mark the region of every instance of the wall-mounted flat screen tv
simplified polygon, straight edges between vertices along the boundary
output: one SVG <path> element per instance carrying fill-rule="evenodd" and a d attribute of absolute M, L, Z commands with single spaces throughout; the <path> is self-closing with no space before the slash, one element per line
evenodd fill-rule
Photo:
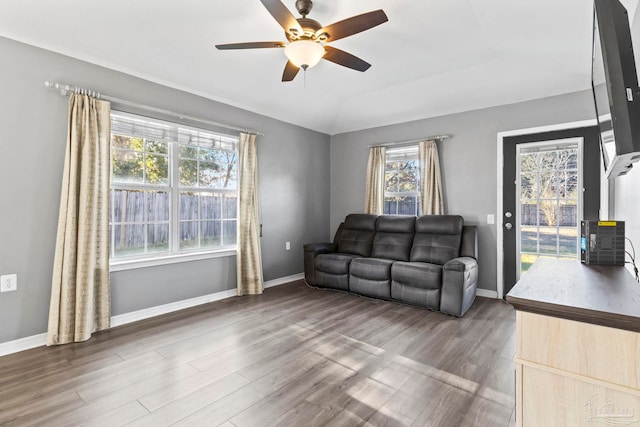
<path fill-rule="evenodd" d="M 600 135 L 601 149 L 607 178 L 613 178 L 627 173 L 636 161 L 640 160 L 640 96 L 628 17 L 626 9 L 618 0 L 594 0 L 592 75 L 592 88 Z"/>

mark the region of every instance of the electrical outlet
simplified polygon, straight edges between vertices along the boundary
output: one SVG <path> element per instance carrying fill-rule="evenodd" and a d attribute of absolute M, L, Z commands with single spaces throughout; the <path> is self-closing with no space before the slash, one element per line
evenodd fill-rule
<path fill-rule="evenodd" d="M 285 248 L 287 251 L 290 250 L 290 242 L 286 242 L 285 244 Z"/>
<path fill-rule="evenodd" d="M 9 274 L 11 275 L 6 275 L 0 276 L 0 292 L 5 292 L 16 291 L 17 289 L 17 274 Z"/>

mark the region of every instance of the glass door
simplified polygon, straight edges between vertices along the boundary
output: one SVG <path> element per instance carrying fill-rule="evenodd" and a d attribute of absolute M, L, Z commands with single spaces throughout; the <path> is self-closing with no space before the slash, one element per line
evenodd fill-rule
<path fill-rule="evenodd" d="M 582 218 L 582 138 L 570 138 L 572 139 L 518 144 L 516 151 L 516 188 L 519 199 L 516 205 L 517 247 L 518 255 L 517 278 L 524 274 L 537 258 L 542 257 L 577 259 L 579 255 L 579 225 Z"/>

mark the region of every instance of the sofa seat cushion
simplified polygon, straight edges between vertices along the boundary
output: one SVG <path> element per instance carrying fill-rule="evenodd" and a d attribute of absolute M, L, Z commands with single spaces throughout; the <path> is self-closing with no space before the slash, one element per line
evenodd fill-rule
<path fill-rule="evenodd" d="M 315 271 L 314 278 L 316 286 L 344 290 L 349 290 L 349 267 L 352 260 L 359 257 L 358 255 L 338 253 L 331 253 L 329 254 L 320 254 L 315 259 Z"/>
<path fill-rule="evenodd" d="M 442 276 L 443 268 L 441 265 L 419 262 L 395 262 L 392 267 L 392 280 L 401 284 L 422 289 L 440 289 L 442 285 Z"/>
<path fill-rule="evenodd" d="M 331 274 L 349 274 L 349 266 L 352 260 L 359 257 L 358 255 L 338 253 L 331 253 L 327 254 L 320 254 L 315 259 L 315 270 Z"/>
<path fill-rule="evenodd" d="M 402 302 L 426 307 L 435 310 L 439 310 L 440 306 L 441 289 L 443 270 L 441 265 L 417 262 L 395 262 L 392 267 L 391 298 Z"/>
<path fill-rule="evenodd" d="M 375 258 L 357 258 L 352 261 L 349 272 L 352 276 L 376 280 L 391 280 L 391 268 L 393 261 L 391 260 Z"/>
<path fill-rule="evenodd" d="M 393 260 L 374 258 L 357 258 L 352 261 L 350 265 L 349 286 L 350 291 L 363 295 L 377 298 L 390 299 L 391 281 L 391 271 Z"/>

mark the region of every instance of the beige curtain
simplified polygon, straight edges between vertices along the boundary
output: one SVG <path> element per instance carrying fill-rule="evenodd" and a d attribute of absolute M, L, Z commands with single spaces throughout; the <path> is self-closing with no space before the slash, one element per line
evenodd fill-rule
<path fill-rule="evenodd" d="M 423 141 L 419 143 L 419 162 L 421 170 L 420 177 L 420 189 L 421 193 L 420 198 L 420 210 L 422 215 L 440 215 L 444 214 L 443 198 L 442 194 L 440 169 L 436 141 Z"/>
<path fill-rule="evenodd" d="M 256 135 L 241 133 L 239 148 L 239 200 L 237 266 L 237 295 L 244 295 L 261 294 L 263 290 L 263 278 L 260 241 L 259 207 L 257 150 Z"/>
<path fill-rule="evenodd" d="M 384 213 L 384 194 L 385 180 L 386 158 L 386 147 L 371 147 L 369 153 L 366 180 L 365 205 L 365 213 L 380 215 Z"/>
<path fill-rule="evenodd" d="M 109 241 L 109 167 L 110 103 L 74 93 L 70 97 L 68 134 L 60 204 L 48 327 L 48 345 L 85 341 L 96 331 L 108 328 L 110 324 Z"/>

